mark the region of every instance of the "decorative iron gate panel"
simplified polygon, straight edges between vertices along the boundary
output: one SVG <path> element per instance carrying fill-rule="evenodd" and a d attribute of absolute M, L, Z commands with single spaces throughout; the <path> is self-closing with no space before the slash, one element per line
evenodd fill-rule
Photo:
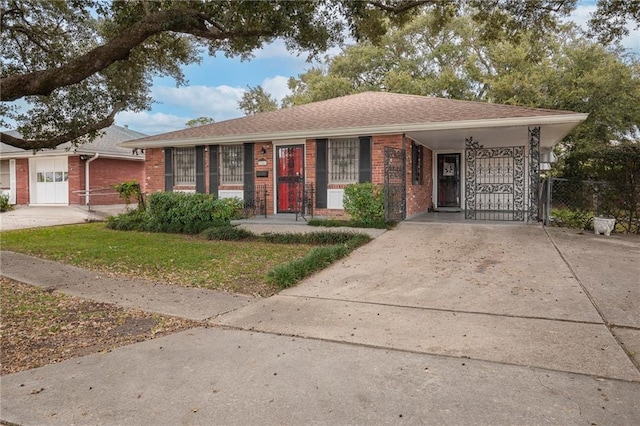
<path fill-rule="evenodd" d="M 472 138 L 468 138 L 466 142 L 466 148 L 465 152 L 466 162 L 465 190 L 466 200 L 466 219 L 516 221 L 525 221 L 525 146 L 494 148 L 485 148 Z"/>
<path fill-rule="evenodd" d="M 406 154 L 405 150 L 386 147 L 384 149 L 384 173 L 385 195 L 385 220 L 397 222 L 405 219 L 406 215 Z"/>

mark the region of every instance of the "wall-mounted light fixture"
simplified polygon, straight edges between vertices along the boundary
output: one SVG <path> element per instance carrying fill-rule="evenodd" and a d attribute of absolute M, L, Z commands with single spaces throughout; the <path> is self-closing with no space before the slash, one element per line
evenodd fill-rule
<path fill-rule="evenodd" d="M 261 148 L 260 152 L 263 156 L 264 155 L 268 152 L 267 151 L 268 146 L 267 145 L 263 145 Z"/>
<path fill-rule="evenodd" d="M 80 160 L 85 161 L 89 158 L 87 155 L 80 155 Z"/>

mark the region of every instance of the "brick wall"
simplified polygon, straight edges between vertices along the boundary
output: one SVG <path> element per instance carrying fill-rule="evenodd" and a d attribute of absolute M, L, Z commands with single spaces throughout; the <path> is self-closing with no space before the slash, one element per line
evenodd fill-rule
<path fill-rule="evenodd" d="M 164 148 L 151 148 L 145 150 L 145 175 L 143 192 L 150 194 L 156 192 L 160 192 L 164 191 Z"/>
<path fill-rule="evenodd" d="M 432 151 L 423 146 L 422 159 L 423 169 L 422 184 L 414 184 L 412 174 L 413 162 L 411 144 L 411 140 L 407 138 L 407 190 L 406 194 L 407 212 L 407 217 L 428 211 L 432 206 L 433 179 L 432 170 Z"/>
<path fill-rule="evenodd" d="M 85 170 L 84 161 L 80 160 L 80 156 L 68 156 L 68 196 L 69 204 L 85 204 L 85 197 L 78 192 L 84 190 L 85 178 Z"/>
<path fill-rule="evenodd" d="M 29 204 L 30 200 L 29 183 L 29 168 L 28 159 L 24 158 L 25 159 L 16 159 L 16 204 L 20 205 L 24 205 Z"/>
<path fill-rule="evenodd" d="M 91 197 L 90 203 L 94 205 L 122 204 L 125 202 L 115 193 L 115 189 L 111 186 L 136 179 L 137 182 L 144 182 L 145 163 L 142 161 L 98 158 L 89 164 L 90 174 L 90 190 L 97 195 Z M 84 172 L 83 170 L 81 186 L 84 190 Z M 82 203 L 85 203 L 83 198 Z"/>
<path fill-rule="evenodd" d="M 266 202 L 267 214 L 274 214 L 274 198 L 275 194 L 274 187 L 274 166 L 273 162 L 274 154 L 274 147 L 272 143 L 254 143 L 254 182 L 256 191 L 262 186 L 266 186 L 267 193 Z M 267 177 L 256 177 L 256 172 L 263 171 L 269 172 Z M 264 160 L 266 161 L 266 165 L 259 165 L 258 163 Z M 262 148 L 266 149 L 266 153 L 261 152 Z"/>
<path fill-rule="evenodd" d="M 407 217 L 426 211 L 431 207 L 433 186 L 432 175 L 432 152 L 425 147 L 423 151 L 423 185 L 413 185 L 411 173 L 411 139 L 405 138 L 405 147 L 407 154 L 406 176 L 407 188 Z M 267 186 L 267 214 L 274 214 L 274 204 L 275 190 L 274 185 L 275 173 L 273 160 L 274 156 L 274 145 L 270 143 L 254 143 L 254 150 L 255 171 L 268 171 L 268 177 L 258 178 L 254 176 L 256 188 L 263 185 Z M 403 149 L 403 134 L 393 135 L 373 135 L 372 140 L 372 182 L 378 184 L 384 184 L 384 146 Z M 146 193 L 164 191 L 164 153 L 162 148 L 145 150 Z M 305 182 L 315 184 L 316 178 L 316 139 L 307 139 L 305 145 Z M 314 208 L 314 216 L 344 216 L 344 210 L 328 209 L 318 209 Z M 205 154 L 206 187 L 209 191 L 209 156 Z M 219 189 L 242 189 L 242 186 L 220 186 Z M 329 185 L 329 188 L 342 188 L 346 185 Z M 257 165 L 260 159 L 266 160 L 266 165 Z M 194 187 L 177 187 L 174 189 L 194 189 Z M 261 153 L 263 146 L 267 152 Z M 315 196 L 312 204 L 315 206 Z"/>

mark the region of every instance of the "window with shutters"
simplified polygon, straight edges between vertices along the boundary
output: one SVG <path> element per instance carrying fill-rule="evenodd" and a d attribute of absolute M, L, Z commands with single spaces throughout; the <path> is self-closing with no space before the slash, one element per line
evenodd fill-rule
<path fill-rule="evenodd" d="M 244 180 L 244 154 L 243 145 L 231 145 L 229 146 L 220 146 L 220 161 L 219 165 L 220 173 L 220 185 L 242 185 Z"/>
<path fill-rule="evenodd" d="M 195 161 L 196 155 L 195 148 L 175 148 L 174 153 L 174 185 L 195 185 L 195 180 L 196 172 Z"/>
<path fill-rule="evenodd" d="M 333 139 L 329 141 L 329 149 L 328 147 L 329 156 L 328 160 L 329 164 L 329 168 L 328 172 L 329 176 L 328 183 L 338 184 L 357 183 L 359 176 L 359 138 L 351 138 L 349 139 Z"/>

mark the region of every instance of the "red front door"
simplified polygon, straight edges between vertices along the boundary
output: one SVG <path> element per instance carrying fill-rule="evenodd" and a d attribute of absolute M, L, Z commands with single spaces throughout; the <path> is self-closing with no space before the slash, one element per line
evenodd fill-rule
<path fill-rule="evenodd" d="M 304 187 L 304 145 L 294 145 L 292 146 L 281 146 L 277 147 L 277 172 L 276 176 L 277 192 L 277 212 L 280 213 L 300 211 Z"/>

